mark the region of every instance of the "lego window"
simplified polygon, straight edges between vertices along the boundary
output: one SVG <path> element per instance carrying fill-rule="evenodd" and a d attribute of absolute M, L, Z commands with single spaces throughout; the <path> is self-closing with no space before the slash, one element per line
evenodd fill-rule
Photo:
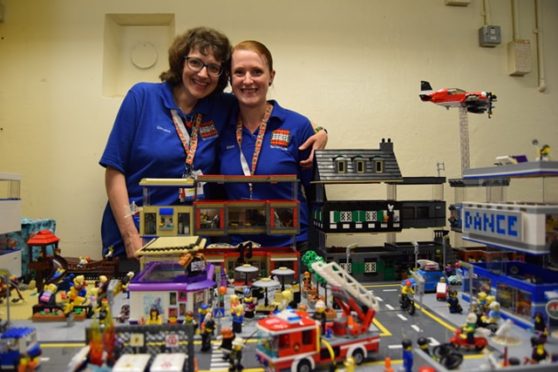
<path fill-rule="evenodd" d="M 172 305 L 176 305 L 177 301 L 177 293 L 175 292 L 170 292 L 169 295 L 169 304 Z"/>
<path fill-rule="evenodd" d="M 174 209 L 172 208 L 160 208 L 159 211 L 159 230 L 163 231 L 164 230 L 173 230 L 175 225 L 174 218 Z"/>
<path fill-rule="evenodd" d="M 156 220 L 157 216 L 156 213 L 145 213 L 144 216 L 144 234 L 149 235 L 156 235 L 156 230 L 157 232 L 156 225 Z"/>
<path fill-rule="evenodd" d="M 513 289 L 507 285 L 503 284 L 499 284 L 497 287 L 496 299 L 500 304 L 502 309 L 506 309 L 511 310 L 513 309 Z"/>
<path fill-rule="evenodd" d="M 532 297 L 530 293 L 519 290 L 517 290 L 517 295 L 516 308 L 515 310 L 517 314 L 525 317 L 530 318 L 531 313 L 531 309 Z"/>
<path fill-rule="evenodd" d="M 231 207 L 228 211 L 228 227 L 232 229 L 238 229 L 254 227 L 266 227 L 266 219 L 265 206 L 252 208 L 250 207 L 235 208 Z"/>
<path fill-rule="evenodd" d="M 217 229 L 221 228 L 221 224 L 220 217 L 221 208 L 200 208 L 200 213 L 199 211 L 200 219 L 199 225 L 201 229 Z"/>
<path fill-rule="evenodd" d="M 347 171 L 347 160 L 345 159 L 336 159 L 335 161 L 336 165 L 336 169 L 337 173 L 346 173 Z"/>
<path fill-rule="evenodd" d="M 272 228 L 294 228 L 294 208 L 288 207 L 283 207 L 281 208 L 273 208 L 272 213 L 274 217 L 273 220 L 273 224 Z"/>
<path fill-rule="evenodd" d="M 357 173 L 364 173 L 366 169 L 366 164 L 364 159 L 359 159 L 355 160 L 355 168 Z"/>
<path fill-rule="evenodd" d="M 173 307 L 168 309 L 168 318 L 177 320 L 176 319 L 178 316 L 178 311 L 176 307 Z"/>
<path fill-rule="evenodd" d="M 365 260 L 364 265 L 364 273 L 376 273 L 377 271 L 377 264 L 376 260 Z"/>
<path fill-rule="evenodd" d="M 383 173 L 384 169 L 384 164 L 383 160 L 376 160 L 375 163 L 375 172 L 378 173 Z"/>
<path fill-rule="evenodd" d="M 279 348 L 288 348 L 290 345 L 290 339 L 289 334 L 281 334 L 279 337 Z"/>
<path fill-rule="evenodd" d="M 191 235 L 190 228 L 190 213 L 181 213 L 179 212 L 177 216 L 178 222 L 178 235 L 184 235 L 188 236 Z"/>
<path fill-rule="evenodd" d="M 187 301 L 187 292 L 183 291 L 179 291 L 181 292 L 178 292 L 178 298 L 179 302 L 183 302 Z"/>
<path fill-rule="evenodd" d="M 312 330 L 307 330 L 302 332 L 302 344 L 305 345 L 313 344 L 314 342 L 314 336 L 313 338 L 314 331 Z"/>
<path fill-rule="evenodd" d="M 339 263 L 342 268 L 348 273 L 352 273 L 352 259 L 349 259 L 349 262 L 347 263 L 346 259 Z"/>
<path fill-rule="evenodd" d="M 430 217 L 429 214 L 429 207 L 427 206 L 420 206 L 416 208 L 417 214 L 417 219 L 427 219 Z"/>

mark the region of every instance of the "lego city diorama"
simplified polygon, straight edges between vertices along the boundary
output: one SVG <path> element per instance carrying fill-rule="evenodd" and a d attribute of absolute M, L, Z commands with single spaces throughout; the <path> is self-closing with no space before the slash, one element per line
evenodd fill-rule
<path fill-rule="evenodd" d="M 41 333 L 64 327 L 84 336 L 66 366 L 67 370 L 173 371 L 265 369 L 269 371 L 374 370 L 555 370 L 558 366 L 558 203 L 505 202 L 498 191 L 511 186 L 513 179 L 558 177 L 558 162 L 550 161 L 549 146 L 537 144 L 538 158 L 528 162 L 525 156 L 501 156 L 492 168 L 470 168 L 468 158 L 467 113 L 492 113 L 495 94 L 449 89 L 432 90 L 428 82 L 421 82 L 420 100 L 460 109 L 462 178 L 447 180 L 442 176 L 403 177 L 392 140 L 381 138 L 377 149 L 329 149 L 315 151 L 308 249 L 299 251 L 295 244 L 271 248 L 249 239 L 234 244 L 229 236 L 296 236 L 300 229 L 300 208 L 296 175 L 245 176 L 202 175 L 183 179 L 142 179 L 143 205 L 130 207 L 145 243 L 138 253 L 139 272 L 122 272 L 110 249 L 102 260 L 66 257 L 52 226 L 27 233 L 21 251 L 12 242 L 19 235 L 19 177 L 1 174 L 2 255 L 0 301 L 6 306 L 0 313 L 0 368 L 24 371 L 39 369 L 48 344 L 40 345 Z M 199 184 L 264 183 L 269 187 L 282 182 L 292 187 L 291 198 L 276 200 L 208 200 L 196 197 Z M 388 191 L 385 200 L 328 200 L 326 185 L 383 184 Z M 328 245 L 329 234 L 385 234 L 385 245 L 364 247 L 351 244 L 339 247 Z M 151 205 L 149 195 L 161 187 L 173 187 L 192 198 L 178 205 Z M 397 188 L 432 187 L 433 200 L 398 200 Z M 431 229 L 432 241 L 397 242 L 397 234 L 404 229 Z M 473 188 L 491 190 L 487 201 L 466 200 L 466 191 Z M 447 206 L 442 192 L 446 183 L 456 192 L 455 203 Z M 9 315 L 22 312 L 30 307 L 29 320 L 11 320 Z"/>

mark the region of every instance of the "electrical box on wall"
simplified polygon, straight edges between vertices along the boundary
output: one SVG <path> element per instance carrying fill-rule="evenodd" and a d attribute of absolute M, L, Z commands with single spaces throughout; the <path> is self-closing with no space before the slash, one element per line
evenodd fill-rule
<path fill-rule="evenodd" d="M 479 30 L 479 45 L 482 47 L 495 47 L 501 43 L 501 30 L 500 26 L 488 25 L 484 25 Z"/>
<path fill-rule="evenodd" d="M 515 40 L 508 43 L 508 69 L 509 75 L 514 76 L 522 76 L 526 74 L 531 72 L 532 67 L 531 48 L 529 40 Z"/>
<path fill-rule="evenodd" d="M 445 4 L 449 6 L 467 6 L 470 4 L 470 0 L 445 0 Z"/>

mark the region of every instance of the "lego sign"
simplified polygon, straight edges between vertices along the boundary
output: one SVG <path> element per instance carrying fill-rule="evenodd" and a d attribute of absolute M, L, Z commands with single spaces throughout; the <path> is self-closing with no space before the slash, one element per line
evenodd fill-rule
<path fill-rule="evenodd" d="M 553 319 L 557 319 L 558 321 L 558 299 L 552 299 L 554 300 L 550 300 L 546 305 L 546 311 L 548 316 Z"/>
<path fill-rule="evenodd" d="M 515 211 L 493 209 L 487 208 L 488 209 L 465 207 L 463 209 L 462 229 L 465 234 L 496 238 L 511 241 L 522 242 L 521 229 L 521 212 Z"/>

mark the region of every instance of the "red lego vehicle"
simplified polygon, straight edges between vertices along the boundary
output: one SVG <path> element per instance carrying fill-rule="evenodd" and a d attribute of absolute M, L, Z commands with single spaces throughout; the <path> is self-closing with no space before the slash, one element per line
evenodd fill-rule
<path fill-rule="evenodd" d="M 466 336 L 462 332 L 461 328 L 456 328 L 454 335 L 450 338 L 449 342 L 457 349 L 461 348 L 468 350 L 474 350 L 478 352 L 482 351 L 488 344 L 488 339 L 481 334 L 481 330 L 476 330 L 474 337 L 474 343 L 469 343 Z"/>
<path fill-rule="evenodd" d="M 482 113 L 487 112 L 489 117 L 491 116 L 493 107 L 493 102 L 495 102 L 497 97 L 491 93 L 483 91 L 473 92 L 469 92 L 456 88 L 445 88 L 433 91 L 429 82 L 425 81 L 421 81 L 421 92 L 419 95 L 422 101 L 429 101 L 436 104 L 441 105 L 449 109 L 451 107 L 466 107 L 468 112 L 475 113 Z"/>
<path fill-rule="evenodd" d="M 260 341 L 256 350 L 257 360 L 269 371 L 284 371 L 309 372 L 313 370 L 319 365 L 336 363 L 345 360 L 349 355 L 353 358 L 356 364 L 361 364 L 370 352 L 377 352 L 379 347 L 379 338 L 378 333 L 370 329 L 373 318 L 378 307 L 376 298 L 338 265 L 334 261 L 327 264 L 320 262 L 312 265 L 316 272 L 331 284 L 335 302 L 342 308 L 344 317 L 336 319 L 331 323 L 324 325 L 318 320 L 314 319 L 306 312 L 287 309 L 263 319 L 259 320 L 257 325 L 260 335 Z M 327 335 L 321 334 L 324 328 L 328 328 Z"/>

